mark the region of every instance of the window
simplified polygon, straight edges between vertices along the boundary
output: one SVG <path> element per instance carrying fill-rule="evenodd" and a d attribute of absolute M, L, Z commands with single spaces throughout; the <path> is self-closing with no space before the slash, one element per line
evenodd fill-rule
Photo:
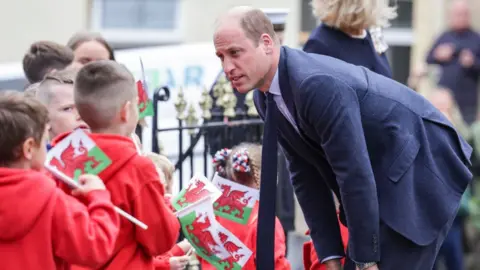
<path fill-rule="evenodd" d="M 24 90 L 29 83 L 28 82 L 25 78 L 12 78 L 8 79 L 8 78 L 3 79 L 4 78 L 0 79 L 0 91 L 3 90 Z"/>
<path fill-rule="evenodd" d="M 177 43 L 181 41 L 180 17 L 180 0 L 93 0 L 92 11 L 92 26 L 93 30 L 101 32 L 106 38 L 110 42 L 115 45 L 133 44 L 146 45 Z"/>
<path fill-rule="evenodd" d="M 392 70 L 393 79 L 405 85 L 407 82 L 410 70 L 410 56 L 411 50 L 410 46 L 391 46 L 387 51 L 387 56 L 389 60 Z"/>
<path fill-rule="evenodd" d="M 396 6 L 397 8 L 397 15 L 398 15 L 395 19 L 391 21 L 391 27 L 407 28 L 411 28 L 412 26 L 413 5 L 412 0 L 390 0 L 390 5 L 392 6 Z"/>
<path fill-rule="evenodd" d="M 410 63 L 411 47 L 413 43 L 412 20 L 413 5 L 412 0 L 390 0 L 390 5 L 396 5 L 398 17 L 391 21 L 391 27 L 384 30 L 385 40 L 390 47 L 387 52 L 387 56 L 389 60 L 392 70 L 393 79 L 406 85 L 410 71 Z"/>
<path fill-rule="evenodd" d="M 318 24 L 318 23 L 312 12 L 311 0 L 302 0 L 301 13 L 301 31 L 305 32 L 309 32 L 316 28 Z"/>

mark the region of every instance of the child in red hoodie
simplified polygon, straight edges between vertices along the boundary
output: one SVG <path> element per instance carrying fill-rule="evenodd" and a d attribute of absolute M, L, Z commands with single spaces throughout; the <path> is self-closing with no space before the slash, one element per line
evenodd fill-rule
<path fill-rule="evenodd" d="M 190 244 L 187 240 L 183 240 L 175 245 L 167 252 L 161 255 L 156 257 L 154 261 L 155 270 L 184 270 L 189 261 L 190 256 L 187 255 L 188 251 L 192 248 Z M 166 157 L 152 152 L 146 153 L 146 155 L 154 164 L 161 179 L 165 181 L 163 182 L 165 189 L 165 201 L 168 206 L 174 211 L 170 201 L 172 192 L 172 181 L 173 175 L 175 171 L 175 167 Z"/>
<path fill-rule="evenodd" d="M 262 148 L 259 144 L 242 143 L 231 150 L 225 149 L 218 151 L 215 156 L 214 161 L 215 167 L 220 176 L 243 185 L 253 188 L 259 189 L 260 185 L 261 163 L 261 156 Z M 219 223 L 231 232 L 249 248 L 253 253 L 243 268 L 246 270 L 256 270 L 255 257 L 257 232 L 258 210 L 258 202 L 257 202 L 246 225 L 243 225 L 221 217 L 216 216 Z M 286 258 L 286 251 L 285 236 L 283 228 L 277 217 L 275 227 L 275 249 L 274 254 L 275 258 L 275 270 L 287 270 L 291 269 L 290 264 Z M 202 270 L 211 270 L 215 269 L 212 265 L 200 258 Z"/>
<path fill-rule="evenodd" d="M 112 200 L 114 204 L 139 219 L 147 225 L 148 229 L 144 230 L 125 219 L 121 219 L 120 234 L 116 244 L 114 254 L 110 259 L 101 269 L 115 270 L 128 269 L 140 270 L 145 269 L 154 269 L 153 258 L 168 251 L 174 246 L 179 234 L 179 223 L 176 217 L 166 204 L 164 198 L 164 188 L 154 165 L 148 158 L 139 154 L 131 137 L 137 123 L 139 114 L 136 84 L 132 74 L 122 65 L 114 61 L 106 60 L 89 63 L 81 68 L 75 79 L 74 92 L 75 105 L 81 117 L 91 129 L 90 137 L 96 144 L 111 159 L 112 164 L 103 171 L 99 175 L 112 195 Z"/>
<path fill-rule="evenodd" d="M 85 205 L 57 188 L 54 181 L 41 172 L 46 156 L 46 151 L 48 111 L 39 101 L 31 97 L 25 97 L 20 92 L 0 92 L 0 195 L 2 199 L 0 206 L 0 264 L 2 269 L 22 269 L 37 270 L 69 269 L 69 264 L 77 264 L 95 268 L 106 262 L 112 254 L 119 229 L 119 219 L 110 200 L 110 196 L 103 183 L 97 176 L 83 175 L 78 180 L 83 189 L 74 191 L 74 195 L 81 195 Z"/>

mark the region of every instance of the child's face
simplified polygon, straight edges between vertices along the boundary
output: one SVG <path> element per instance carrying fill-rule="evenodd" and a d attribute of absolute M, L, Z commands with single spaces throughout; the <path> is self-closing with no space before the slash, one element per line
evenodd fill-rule
<path fill-rule="evenodd" d="M 88 129 L 88 126 L 81 119 L 74 103 L 74 91 L 72 85 L 64 84 L 52 86 L 52 93 L 56 93 L 52 97 L 48 108 L 49 112 L 49 126 L 50 124 L 49 135 L 51 139 L 52 139 L 60 134 L 67 132 L 70 132 L 78 128 Z"/>
<path fill-rule="evenodd" d="M 48 139 L 48 127 L 46 127 L 40 142 L 35 142 L 34 138 L 28 138 L 25 142 L 23 146 L 23 154 L 24 158 L 28 161 L 30 169 L 34 170 L 39 171 L 43 169 L 46 157 L 47 151 L 46 147 Z"/>

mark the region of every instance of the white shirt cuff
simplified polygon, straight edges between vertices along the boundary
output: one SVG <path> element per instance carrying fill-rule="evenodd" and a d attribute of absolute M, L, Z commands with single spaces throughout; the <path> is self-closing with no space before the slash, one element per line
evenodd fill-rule
<path fill-rule="evenodd" d="M 339 259 L 343 258 L 343 256 L 331 256 L 327 257 L 321 261 L 322 264 L 326 263 L 325 262 L 330 260 Z"/>

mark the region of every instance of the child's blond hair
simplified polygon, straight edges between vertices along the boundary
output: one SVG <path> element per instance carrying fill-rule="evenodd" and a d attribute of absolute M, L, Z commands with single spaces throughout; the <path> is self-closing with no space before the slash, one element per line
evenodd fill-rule
<path fill-rule="evenodd" d="M 231 149 L 223 149 L 217 152 L 214 159 L 214 163 L 217 171 L 221 176 L 244 185 L 256 188 L 259 188 L 260 184 L 262 149 L 262 145 L 251 143 L 242 143 Z"/>
<path fill-rule="evenodd" d="M 145 155 L 154 163 L 160 175 L 161 180 L 162 180 L 164 185 L 167 192 L 167 193 L 171 193 L 172 185 L 173 175 L 175 171 L 175 167 L 171 161 L 166 157 L 153 152 L 150 152 Z"/>
<path fill-rule="evenodd" d="M 55 90 L 54 91 L 54 86 L 59 85 L 69 85 L 73 88 L 74 83 L 76 74 L 77 74 L 79 69 L 74 67 L 70 67 L 65 69 L 53 72 L 45 76 L 45 78 L 36 86 L 35 90 L 32 90 L 33 85 L 28 89 L 26 91 L 35 91 L 35 95 L 44 105 L 48 107 L 57 94 Z"/>

